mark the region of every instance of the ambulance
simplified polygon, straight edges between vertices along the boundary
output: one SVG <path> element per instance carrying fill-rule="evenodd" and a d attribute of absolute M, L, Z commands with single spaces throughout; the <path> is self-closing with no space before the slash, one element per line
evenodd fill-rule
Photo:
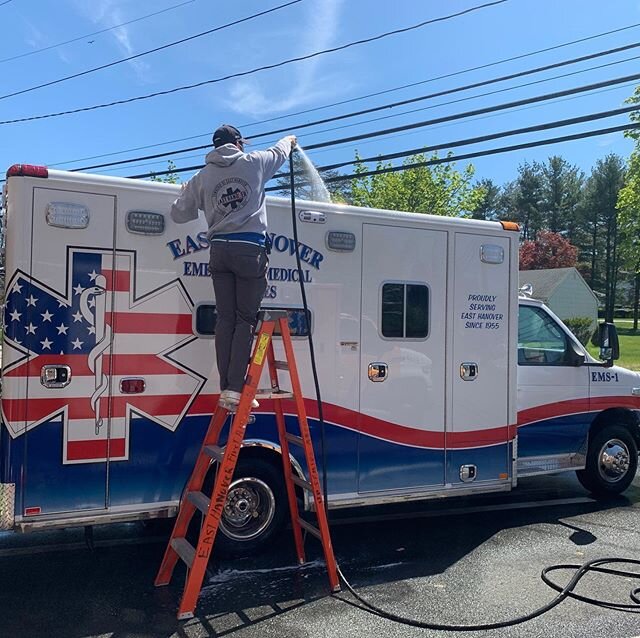
<path fill-rule="evenodd" d="M 287 310 L 318 460 L 325 456 L 329 508 L 353 507 L 512 490 L 521 477 L 575 470 L 583 486 L 598 496 L 618 495 L 632 483 L 638 465 L 640 375 L 612 364 L 619 355 L 615 327 L 605 324 L 600 331 L 602 361 L 594 359 L 547 306 L 518 291 L 518 225 L 300 201 L 295 209 L 300 242 L 293 241 L 290 201 L 268 198 L 271 251 L 264 307 Z M 214 348 L 215 302 L 209 270 L 209 245 L 204 218 L 177 226 L 168 213 L 180 189 L 175 185 L 18 165 L 9 169 L 4 189 L 6 261 L 0 440 L 0 529 L 23 531 L 174 516 L 219 394 Z M 254 412 L 224 511 L 221 540 L 228 551 L 249 553 L 265 545 L 284 523 L 287 509 L 273 403 L 266 399 Z M 324 438 L 319 424 L 307 337 L 313 334 L 324 410 Z M 310 314 L 302 309 L 296 253 L 300 255 Z M 302 457 L 294 453 L 290 460 L 300 478 L 307 472 Z M 282 359 L 281 343 L 275 338 L 276 355 Z"/>

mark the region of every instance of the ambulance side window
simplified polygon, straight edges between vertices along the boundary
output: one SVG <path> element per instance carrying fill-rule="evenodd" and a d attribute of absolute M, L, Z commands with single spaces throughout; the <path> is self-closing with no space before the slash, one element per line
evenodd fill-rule
<path fill-rule="evenodd" d="M 537 307 L 522 305 L 519 309 L 518 338 L 518 365 L 568 365 L 568 355 L 569 349 L 567 336 L 551 317 L 543 310 Z"/>
<path fill-rule="evenodd" d="M 429 300 L 429 288 L 424 284 L 420 284 L 397 282 L 383 283 L 381 297 L 381 332 L 383 337 L 393 339 L 423 339 L 428 336 Z"/>
<path fill-rule="evenodd" d="M 215 334 L 216 319 L 217 319 L 215 304 L 209 303 L 200 303 L 196 306 L 194 318 L 194 332 L 199 336 L 205 338 L 212 338 Z M 281 308 L 277 310 L 287 310 L 289 327 L 292 338 L 299 337 L 307 337 L 309 334 L 309 323 L 313 324 L 311 312 L 310 315 L 310 321 L 307 320 L 303 309 Z M 277 329 L 274 335 L 278 335 Z"/>

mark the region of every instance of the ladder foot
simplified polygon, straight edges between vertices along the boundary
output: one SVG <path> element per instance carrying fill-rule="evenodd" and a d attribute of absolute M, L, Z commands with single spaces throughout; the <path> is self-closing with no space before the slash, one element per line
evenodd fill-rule
<path fill-rule="evenodd" d="M 341 587 L 340 585 L 336 585 L 332 590 L 333 593 L 337 593 L 341 592 Z"/>
<path fill-rule="evenodd" d="M 177 619 L 180 620 L 186 620 L 191 619 L 195 616 L 193 612 L 183 612 L 177 614 Z"/>
<path fill-rule="evenodd" d="M 169 584 L 170 580 L 171 579 L 166 579 L 168 580 L 162 581 L 157 580 L 154 582 L 154 586 L 157 587 L 167 586 Z"/>

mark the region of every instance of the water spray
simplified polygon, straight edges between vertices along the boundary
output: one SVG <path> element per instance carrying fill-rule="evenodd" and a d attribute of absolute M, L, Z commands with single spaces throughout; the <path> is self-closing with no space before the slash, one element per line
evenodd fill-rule
<path fill-rule="evenodd" d="M 294 153 L 299 153 L 303 160 L 310 163 L 306 155 L 300 146 L 296 144 L 292 149 L 289 159 L 289 171 L 292 225 L 298 276 L 307 330 L 310 353 L 311 366 L 315 389 L 318 409 L 318 418 L 320 426 L 322 479 L 324 506 L 328 519 L 328 499 L 326 451 L 325 438 L 325 424 L 323 416 L 323 407 L 317 371 L 314 346 L 311 328 L 311 318 L 306 296 L 306 292 L 299 248 L 295 192 Z M 314 171 L 328 196 L 328 192 L 316 170 L 311 163 L 313 171 L 309 171 L 312 176 Z"/>

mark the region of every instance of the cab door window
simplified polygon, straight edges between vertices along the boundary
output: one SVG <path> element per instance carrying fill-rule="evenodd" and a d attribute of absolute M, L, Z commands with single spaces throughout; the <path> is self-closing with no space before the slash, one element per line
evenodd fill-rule
<path fill-rule="evenodd" d="M 568 337 L 556 322 L 541 308 L 523 305 L 519 309 L 518 348 L 518 365 L 569 365 L 568 357 L 569 351 Z"/>

